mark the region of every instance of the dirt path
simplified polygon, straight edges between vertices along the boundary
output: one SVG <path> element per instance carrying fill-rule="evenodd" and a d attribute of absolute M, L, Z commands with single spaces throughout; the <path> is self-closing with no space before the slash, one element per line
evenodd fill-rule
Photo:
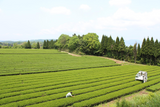
<path fill-rule="evenodd" d="M 119 64 L 123 64 L 127 62 L 123 61 L 122 61 L 112 58 L 104 57 L 100 57 L 103 58 L 108 59 L 114 61 L 115 61 L 115 63 Z"/>
<path fill-rule="evenodd" d="M 79 55 L 71 53 L 64 51 L 60 51 L 63 52 L 68 53 L 70 55 L 78 57 L 81 57 L 81 55 Z"/>

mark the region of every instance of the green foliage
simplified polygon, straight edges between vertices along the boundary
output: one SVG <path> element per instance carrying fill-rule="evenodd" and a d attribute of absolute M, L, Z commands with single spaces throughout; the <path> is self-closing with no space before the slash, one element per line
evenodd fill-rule
<path fill-rule="evenodd" d="M 116 40 L 116 42 L 115 42 L 113 50 L 114 50 L 114 58 L 118 59 L 119 57 L 119 51 L 118 53 L 119 47 L 119 37 L 117 37 Z"/>
<path fill-rule="evenodd" d="M 160 88 L 160 83 L 159 83 L 157 84 L 156 84 L 147 88 L 148 91 L 150 91 L 154 92 L 159 90 Z"/>
<path fill-rule="evenodd" d="M 147 49 L 146 44 L 146 39 L 144 38 L 142 43 L 141 52 L 141 63 L 144 64 L 146 63 L 146 55 L 147 57 L 146 52 Z"/>
<path fill-rule="evenodd" d="M 120 59 L 123 60 L 124 58 L 125 49 L 125 45 L 123 37 L 121 37 L 121 39 L 119 43 L 118 50 L 118 51 L 120 54 Z"/>
<path fill-rule="evenodd" d="M 129 47 L 126 47 L 126 54 L 127 52 L 125 60 L 130 62 L 134 59 L 133 54 L 133 46 L 130 45 Z"/>
<path fill-rule="evenodd" d="M 133 49 L 134 59 L 135 64 L 136 63 L 137 55 L 137 43 L 135 43 Z"/>
<path fill-rule="evenodd" d="M 43 47 L 43 49 L 47 49 L 47 44 L 46 40 L 44 40 Z"/>
<path fill-rule="evenodd" d="M 101 42 L 100 49 L 102 56 L 104 54 L 105 46 L 105 35 L 103 35 L 102 38 Z"/>
<path fill-rule="evenodd" d="M 86 52 L 88 54 L 92 54 L 93 56 L 96 52 L 96 50 L 97 52 L 100 46 L 99 40 L 98 39 L 98 35 L 95 33 L 89 33 L 85 35 L 84 35 L 83 39 L 85 42 L 87 46 L 85 47 L 87 47 Z"/>
<path fill-rule="evenodd" d="M 140 60 L 141 51 L 140 44 L 138 44 L 137 55 L 137 59 Z"/>
<path fill-rule="evenodd" d="M 32 43 L 32 49 L 37 49 L 37 43 L 33 42 L 35 43 Z"/>
<path fill-rule="evenodd" d="M 149 46 L 148 54 L 151 56 L 155 55 L 154 54 L 155 48 L 155 44 L 152 36 L 150 43 L 149 41 L 149 45 L 148 48 Z"/>
<path fill-rule="evenodd" d="M 120 52 L 124 52 L 125 50 L 125 45 L 123 37 L 121 37 L 121 39 L 119 43 L 118 51 Z"/>
<path fill-rule="evenodd" d="M 78 37 L 78 36 L 75 35 L 71 37 L 68 44 L 68 47 L 70 51 L 74 51 L 79 45 L 79 41 L 80 41 Z"/>
<path fill-rule="evenodd" d="M 134 97 L 134 99 L 130 101 L 128 101 L 124 99 L 122 101 L 118 101 L 117 104 L 117 106 L 115 107 L 159 107 L 160 104 L 159 99 L 160 101 L 160 96 L 155 94 L 150 93 L 149 95 L 138 96 Z"/>
<path fill-rule="evenodd" d="M 132 107 L 131 104 L 124 99 L 120 102 L 119 100 L 116 104 L 116 107 Z"/>
<path fill-rule="evenodd" d="M 29 40 L 28 41 L 25 45 L 25 49 L 31 49 L 31 44 Z"/>
<path fill-rule="evenodd" d="M 37 47 L 35 48 L 40 49 L 40 45 L 38 41 L 37 43 Z"/>
<path fill-rule="evenodd" d="M 70 39 L 70 36 L 65 34 L 61 34 L 60 37 L 59 36 L 57 43 L 56 41 L 56 45 L 61 49 L 65 49 L 68 48 L 68 44 Z"/>

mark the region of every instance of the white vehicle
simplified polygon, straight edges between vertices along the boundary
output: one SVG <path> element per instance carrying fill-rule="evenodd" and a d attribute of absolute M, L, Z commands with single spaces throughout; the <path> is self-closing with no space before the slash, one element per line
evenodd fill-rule
<path fill-rule="evenodd" d="M 148 80 L 147 76 L 147 72 L 145 71 L 140 71 L 136 74 L 135 79 L 135 80 L 139 80 L 143 81 L 143 83 L 147 82 L 147 78 Z"/>

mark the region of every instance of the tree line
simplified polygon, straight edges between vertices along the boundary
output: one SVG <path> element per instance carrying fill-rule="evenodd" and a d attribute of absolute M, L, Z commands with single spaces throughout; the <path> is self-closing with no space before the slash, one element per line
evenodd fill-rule
<path fill-rule="evenodd" d="M 26 42 L 20 42 L 6 43 L 1 43 L 0 41 L 0 48 L 9 49 L 7 48 L 20 49 L 24 49 L 22 48 L 27 49 L 40 49 L 41 45 L 39 42 L 32 42 L 32 44 L 29 40 Z"/>
<path fill-rule="evenodd" d="M 121 60 L 126 61 L 137 63 L 152 65 L 160 65 L 160 43 L 157 39 L 154 41 L 153 37 L 149 38 L 144 38 L 142 43 L 141 45 L 136 43 L 135 42 L 134 46 L 126 46 L 124 41 L 123 37 L 119 38 L 118 36 L 116 39 L 117 40 L 113 40 L 111 36 L 109 36 L 103 35 L 101 41 L 102 42 L 99 42 L 98 35 L 95 33 L 88 33 L 88 34 L 80 36 L 80 35 L 73 34 L 71 38 L 69 35 L 63 34 L 55 41 L 44 41 L 43 45 L 43 49 L 54 49 L 65 50 L 70 52 L 74 52 L 80 54 L 94 55 L 101 56 L 105 56 Z"/>

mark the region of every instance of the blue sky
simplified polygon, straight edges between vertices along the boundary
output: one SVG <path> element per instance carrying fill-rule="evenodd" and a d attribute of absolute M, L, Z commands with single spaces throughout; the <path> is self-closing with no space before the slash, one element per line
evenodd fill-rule
<path fill-rule="evenodd" d="M 122 37 L 126 40 L 138 41 L 142 41 L 143 38 L 152 37 L 160 41 L 160 0 L 0 0 L 0 40 L 9 40 L 16 41 L 21 40 L 44 39 L 57 39 L 62 34 L 67 34 L 71 36 L 75 33 L 81 35 L 86 34 L 90 32 L 98 33 L 100 41 L 103 34 L 109 36 L 111 35 L 115 40 L 117 36 Z"/>

